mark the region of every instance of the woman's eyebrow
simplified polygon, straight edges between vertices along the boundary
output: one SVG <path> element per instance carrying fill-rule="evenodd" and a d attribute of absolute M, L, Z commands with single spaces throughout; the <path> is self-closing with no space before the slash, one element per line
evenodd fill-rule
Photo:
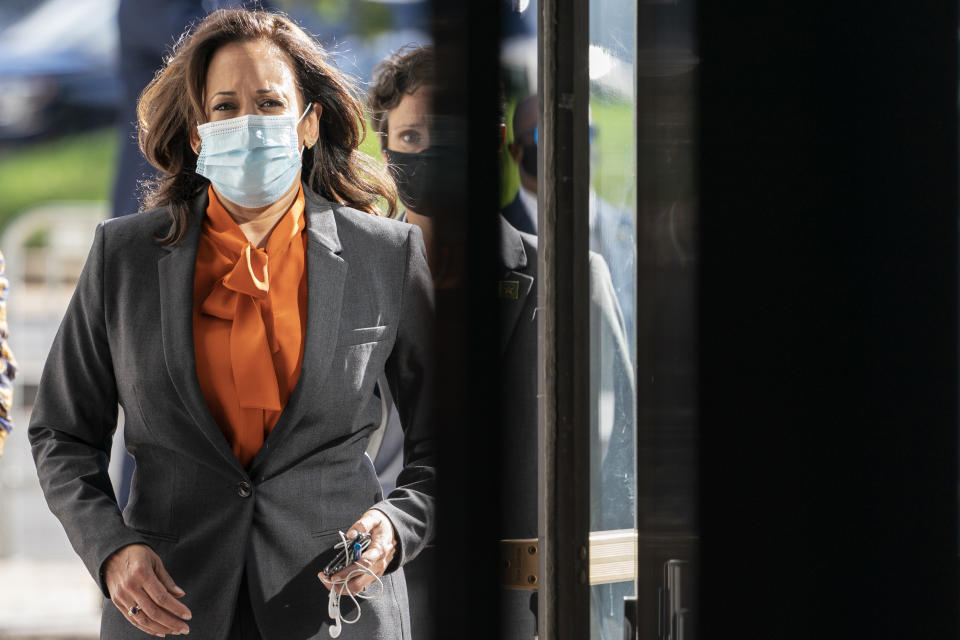
<path fill-rule="evenodd" d="M 256 91 L 257 94 L 264 94 L 275 93 L 282 96 L 282 92 L 278 89 L 270 88 L 263 88 Z M 218 91 L 211 96 L 211 98 L 220 95 L 234 96 L 237 95 L 237 91 Z"/>

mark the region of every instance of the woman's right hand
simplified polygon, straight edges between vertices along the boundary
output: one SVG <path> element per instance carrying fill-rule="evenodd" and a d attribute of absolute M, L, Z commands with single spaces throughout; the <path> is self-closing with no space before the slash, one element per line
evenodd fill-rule
<path fill-rule="evenodd" d="M 189 634 L 189 628 L 184 621 L 192 619 L 192 613 L 185 605 L 177 600 L 185 595 L 165 570 L 159 557 L 150 547 L 140 544 L 133 544 L 122 548 L 112 554 L 105 563 L 104 576 L 112 602 L 130 623 L 145 632 L 157 636 Z"/>

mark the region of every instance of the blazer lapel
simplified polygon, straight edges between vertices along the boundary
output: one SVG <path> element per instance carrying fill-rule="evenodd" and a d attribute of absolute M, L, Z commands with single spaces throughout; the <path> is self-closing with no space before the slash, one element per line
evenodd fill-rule
<path fill-rule="evenodd" d="M 193 329 L 193 287 L 196 259 L 201 229 L 207 203 L 207 196 L 205 190 L 194 202 L 185 235 L 179 243 L 172 247 L 164 247 L 170 252 L 158 261 L 161 309 L 161 326 L 164 356 L 171 378 L 182 403 L 206 438 L 221 457 L 232 467 L 242 473 L 243 469 L 209 411 L 201 390 L 196 370 Z"/>
<path fill-rule="evenodd" d="M 263 467 L 264 461 L 286 435 L 299 421 L 307 404 L 315 398 L 329 373 L 333 354 L 337 346 L 343 294 L 348 265 L 339 254 L 342 250 L 331 203 L 320 197 L 304 186 L 307 220 L 306 232 L 308 236 L 306 260 L 308 296 L 307 323 L 303 359 L 300 376 L 288 402 L 279 419 L 250 466 L 250 474 L 254 473 Z"/>
<path fill-rule="evenodd" d="M 507 345 L 514 332 L 522 311 L 526 305 L 526 299 L 533 289 L 534 277 L 522 272 L 527 266 L 527 258 L 520 233 L 500 216 L 501 234 L 501 258 L 506 272 L 504 278 L 498 284 L 498 290 L 501 320 L 500 335 L 500 354 L 504 353 Z"/>

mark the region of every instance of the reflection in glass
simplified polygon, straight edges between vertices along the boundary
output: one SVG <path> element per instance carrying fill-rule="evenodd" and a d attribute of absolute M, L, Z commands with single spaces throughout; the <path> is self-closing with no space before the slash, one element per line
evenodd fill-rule
<path fill-rule="evenodd" d="M 634 114 L 634 3 L 629 0 L 591 0 L 589 60 L 590 94 L 589 121 L 590 151 L 590 178 L 589 201 L 591 312 L 590 316 L 591 440 L 591 531 L 636 528 L 635 434 L 636 430 L 634 357 L 635 347 L 636 254 L 635 195 L 636 176 Z M 623 599 L 635 594 L 634 581 L 595 585 L 592 589 L 591 637 L 617 640 L 622 637 Z"/>

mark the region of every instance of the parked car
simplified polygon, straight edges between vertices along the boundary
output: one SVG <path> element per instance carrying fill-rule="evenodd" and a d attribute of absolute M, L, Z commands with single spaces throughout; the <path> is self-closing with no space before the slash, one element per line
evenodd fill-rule
<path fill-rule="evenodd" d="M 47 0 L 0 30 L 0 146 L 8 145 L 114 123 L 122 95 L 117 72 L 117 0 Z"/>

